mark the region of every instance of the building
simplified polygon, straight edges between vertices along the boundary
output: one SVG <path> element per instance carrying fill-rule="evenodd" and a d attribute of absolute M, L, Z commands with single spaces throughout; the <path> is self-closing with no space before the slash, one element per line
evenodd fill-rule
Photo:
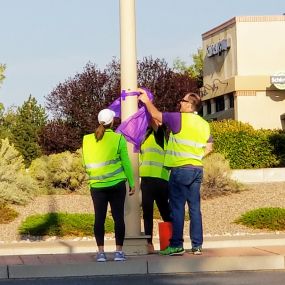
<path fill-rule="evenodd" d="M 203 103 L 203 116 L 208 120 L 233 119 L 250 124 L 257 129 L 261 128 L 270 129 L 285 129 L 285 15 L 274 16 L 245 16 L 235 17 L 203 34 L 202 33 L 204 59 L 203 84 L 201 91 Z"/>

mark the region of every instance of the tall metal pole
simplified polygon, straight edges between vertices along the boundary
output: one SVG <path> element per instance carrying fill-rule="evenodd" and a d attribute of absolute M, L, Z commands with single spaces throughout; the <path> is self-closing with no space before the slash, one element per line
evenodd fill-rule
<path fill-rule="evenodd" d="M 121 74 L 121 90 L 128 92 L 136 91 L 137 87 L 137 69 L 136 46 L 136 31 L 135 8 L 135 0 L 120 0 L 120 52 Z M 126 197 L 125 217 L 126 229 L 126 237 L 136 237 L 140 235 L 141 231 L 139 195 L 139 185 L 138 162 L 138 154 L 133 152 L 133 145 L 128 143 L 128 149 L 135 175 L 135 179 L 136 191 L 135 195 Z M 121 100 L 121 107 L 122 121 L 126 120 L 128 117 L 137 112 L 138 109 L 137 96 L 126 96 L 125 100 Z"/>

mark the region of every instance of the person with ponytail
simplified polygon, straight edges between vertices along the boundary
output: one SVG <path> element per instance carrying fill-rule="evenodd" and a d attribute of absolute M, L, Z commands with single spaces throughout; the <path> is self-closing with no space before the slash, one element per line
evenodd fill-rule
<path fill-rule="evenodd" d="M 126 192 L 126 180 L 129 185 L 129 196 L 135 193 L 133 172 L 128 154 L 127 145 L 126 141 L 123 135 L 116 133 L 112 130 L 115 113 L 109 109 L 104 109 L 99 112 L 98 117 L 99 125 L 95 132 L 84 136 L 82 149 L 83 161 L 89 180 L 89 185 L 95 213 L 94 234 L 98 248 L 97 261 L 102 262 L 107 261 L 106 255 L 104 251 L 104 242 L 105 230 L 104 226 L 107 213 L 108 202 L 110 204 L 112 216 L 114 220 L 116 248 L 114 255 L 114 261 L 122 261 L 126 260 L 125 254 L 122 250 L 125 236 L 124 207 Z"/>

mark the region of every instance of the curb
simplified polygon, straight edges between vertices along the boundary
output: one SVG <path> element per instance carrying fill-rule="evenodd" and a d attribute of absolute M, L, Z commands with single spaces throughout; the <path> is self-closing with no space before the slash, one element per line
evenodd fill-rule
<path fill-rule="evenodd" d="M 119 275 L 137 275 L 181 273 L 213 272 L 261 270 L 272 270 L 285 269 L 285 263 L 284 256 L 279 255 L 259 256 L 240 256 L 218 257 L 194 257 L 187 253 L 185 257 L 169 257 L 153 256 L 149 258 L 130 257 L 126 262 L 108 262 L 104 263 L 90 262 L 63 264 L 20 265 L 10 265 L 0 267 L 0 279 L 44 278 L 55 277 L 69 277 Z"/>
<path fill-rule="evenodd" d="M 47 254 L 61 254 L 84 253 L 95 253 L 97 249 L 95 240 L 81 240 L 77 241 L 73 240 L 54 240 L 52 241 L 17 242 L 7 243 L 0 244 L 0 256 L 24 255 Z M 228 237 L 223 236 L 221 237 L 205 237 L 203 247 L 204 249 L 225 248 L 246 247 L 269 246 L 285 246 L 285 234 L 265 234 L 263 235 L 234 236 Z M 111 252 L 115 250 L 114 240 L 105 240 L 105 249 L 107 252 Z M 185 237 L 184 245 L 185 249 L 190 249 L 191 245 L 188 237 Z M 159 250 L 159 239 L 154 237 L 153 241 L 155 250 Z"/>
<path fill-rule="evenodd" d="M 195 256 L 187 252 L 182 256 L 161 256 L 157 254 L 149 255 L 137 255 L 129 256 L 126 262 L 112 262 L 114 247 L 114 240 L 106 240 L 106 249 L 108 262 L 100 263 L 96 262 L 94 257 L 96 250 L 96 244 L 94 240 L 72 241 L 64 240 L 33 242 L 22 242 L 5 244 L 1 244 L 0 249 L 0 280 L 5 279 L 37 278 L 89 276 L 124 275 L 172 274 L 181 273 L 212 272 L 263 270 L 285 270 L 285 235 L 281 234 L 275 235 L 270 234 L 268 235 L 255 235 L 251 236 L 235 237 L 206 237 L 204 244 L 204 251 L 202 256 Z M 159 246 L 158 240 L 154 239 L 156 251 Z M 190 243 L 185 242 L 185 249 L 190 249 Z"/>

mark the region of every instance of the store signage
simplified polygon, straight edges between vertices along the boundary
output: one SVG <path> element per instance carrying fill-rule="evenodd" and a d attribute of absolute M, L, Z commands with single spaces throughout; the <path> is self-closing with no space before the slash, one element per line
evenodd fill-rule
<path fill-rule="evenodd" d="M 220 55 L 224 52 L 228 50 L 230 47 L 230 43 L 229 39 L 224 39 L 216 43 L 212 44 L 208 46 L 207 47 L 207 57 L 212 57 L 216 55 Z"/>
<path fill-rule="evenodd" d="M 276 88 L 281 90 L 285 90 L 285 73 L 280 73 L 276 74 L 270 77 L 270 81 L 272 85 L 273 84 Z"/>

